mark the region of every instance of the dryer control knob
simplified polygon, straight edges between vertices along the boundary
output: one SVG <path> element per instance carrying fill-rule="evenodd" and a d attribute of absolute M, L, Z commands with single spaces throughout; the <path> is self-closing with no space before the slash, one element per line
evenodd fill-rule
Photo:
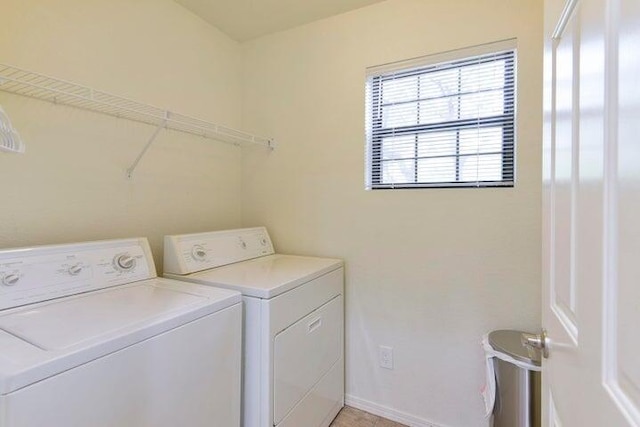
<path fill-rule="evenodd" d="M 16 284 L 19 280 L 20 279 L 20 275 L 16 273 L 12 273 L 5 275 L 2 279 L 2 284 L 8 286 L 12 286 Z"/>
<path fill-rule="evenodd" d="M 115 257 L 114 262 L 116 268 L 122 271 L 130 271 L 134 269 L 136 264 L 135 258 L 130 255 L 126 253 L 125 254 L 121 254 Z"/>
<path fill-rule="evenodd" d="M 207 252 L 205 248 L 203 246 L 199 245 L 195 245 L 192 249 L 191 254 L 194 260 L 199 261 L 205 261 L 207 256 Z"/>

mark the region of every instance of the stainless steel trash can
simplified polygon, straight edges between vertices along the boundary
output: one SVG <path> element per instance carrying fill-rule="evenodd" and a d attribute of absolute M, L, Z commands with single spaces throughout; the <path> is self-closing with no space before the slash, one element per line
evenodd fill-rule
<path fill-rule="evenodd" d="M 504 354 L 517 361 L 523 362 L 518 365 L 498 358 L 494 358 L 494 364 L 496 376 L 496 396 L 493 414 L 493 427 L 541 427 L 541 376 L 539 371 L 528 369 L 524 366 L 539 367 L 541 362 L 540 351 L 524 346 L 521 342 L 522 331 L 506 330 L 497 330 L 490 333 L 488 337 L 489 343 L 494 350 Z"/>

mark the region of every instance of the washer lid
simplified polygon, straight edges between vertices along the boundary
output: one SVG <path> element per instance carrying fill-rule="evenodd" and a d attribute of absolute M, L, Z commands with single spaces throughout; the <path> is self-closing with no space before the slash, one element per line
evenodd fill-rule
<path fill-rule="evenodd" d="M 0 394 L 5 394 L 139 342 L 240 302 L 242 297 L 237 292 L 166 279 L 152 279 L 121 286 L 8 310 L 0 318 Z"/>
<path fill-rule="evenodd" d="M 336 259 L 275 254 L 199 272 L 184 276 L 185 280 L 227 288 L 239 291 L 244 295 L 266 299 L 279 295 L 296 287 L 342 266 L 343 261 Z"/>
<path fill-rule="evenodd" d="M 523 345 L 521 341 L 522 331 L 512 330 L 496 330 L 489 333 L 488 340 L 493 349 L 508 355 L 517 360 L 535 365 L 540 367 L 541 361 L 540 351 Z"/>

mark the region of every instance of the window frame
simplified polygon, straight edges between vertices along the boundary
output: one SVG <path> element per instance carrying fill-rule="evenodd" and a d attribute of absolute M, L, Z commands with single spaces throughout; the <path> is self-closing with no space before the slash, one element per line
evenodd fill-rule
<path fill-rule="evenodd" d="M 366 126 L 367 141 L 366 190 L 438 188 L 472 188 L 495 187 L 514 187 L 516 179 L 516 136 L 517 52 L 515 39 L 489 44 L 373 68 L 368 70 Z M 383 128 L 383 82 L 405 77 L 429 75 L 430 73 L 457 69 L 458 91 L 452 95 L 457 97 L 457 119 L 423 124 L 413 124 L 404 126 Z M 497 58 L 504 61 L 504 77 L 502 113 L 480 118 L 460 119 L 461 100 L 463 93 L 461 87 L 461 70 L 478 64 L 494 62 Z M 415 137 L 413 157 L 407 157 L 403 160 L 414 160 L 414 181 L 403 183 L 383 183 L 383 165 L 384 161 L 396 161 L 400 159 L 383 159 L 383 139 L 389 135 L 398 136 L 406 135 Z M 460 154 L 460 132 L 465 129 L 479 129 L 489 127 L 502 129 L 502 151 L 487 153 Z M 502 155 L 501 180 L 488 180 L 460 181 L 460 164 L 462 157 L 471 156 L 496 155 Z M 455 154 L 422 157 L 418 155 L 420 135 L 443 130 L 455 130 L 456 147 Z M 418 182 L 419 159 L 445 157 L 455 159 L 455 181 L 429 182 Z M 420 115 L 420 102 L 425 101 L 419 97 L 420 79 L 417 79 L 417 97 L 408 101 L 417 103 L 417 114 Z"/>

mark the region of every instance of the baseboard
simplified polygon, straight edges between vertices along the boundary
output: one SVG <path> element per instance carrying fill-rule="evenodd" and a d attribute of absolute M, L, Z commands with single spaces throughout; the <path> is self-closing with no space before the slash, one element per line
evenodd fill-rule
<path fill-rule="evenodd" d="M 350 395 L 345 395 L 345 405 L 353 407 L 365 411 L 384 418 L 413 427 L 447 427 L 440 424 L 436 424 L 427 420 L 372 402 Z"/>

